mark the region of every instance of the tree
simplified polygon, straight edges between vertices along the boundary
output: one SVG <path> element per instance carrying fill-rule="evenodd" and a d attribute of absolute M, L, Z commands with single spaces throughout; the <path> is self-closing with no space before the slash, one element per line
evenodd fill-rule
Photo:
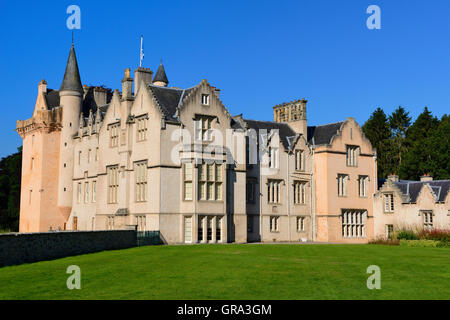
<path fill-rule="evenodd" d="M 441 119 L 439 124 L 437 128 L 433 130 L 433 134 L 425 140 L 425 149 L 430 150 L 431 152 L 429 162 L 430 168 L 430 172 L 434 179 L 440 180 L 443 179 L 450 179 L 450 115 L 444 115 Z"/>
<path fill-rule="evenodd" d="M 15 231 L 18 231 L 19 222 L 21 178 L 22 154 L 22 147 L 20 147 L 16 153 L 1 159 L 0 162 L 0 229 Z"/>
<path fill-rule="evenodd" d="M 421 113 L 413 124 L 407 131 L 406 136 L 405 143 L 407 151 L 400 166 L 400 176 L 402 179 L 417 180 L 425 173 L 429 173 L 433 174 L 432 156 L 435 152 L 432 147 L 432 143 L 430 139 L 435 133 L 435 131 L 439 125 L 439 120 L 431 115 L 431 113 L 426 106 L 423 112 Z"/>
<path fill-rule="evenodd" d="M 391 132 L 392 140 L 392 146 L 393 148 L 391 156 L 394 172 L 398 173 L 402 162 L 402 157 L 407 151 L 405 140 L 407 131 L 411 124 L 411 117 L 409 117 L 409 112 L 406 112 L 402 106 L 399 106 L 389 117 L 389 124 Z"/>
<path fill-rule="evenodd" d="M 368 120 L 365 123 L 362 128 L 365 135 L 370 141 L 372 145 L 377 151 L 377 169 L 379 178 L 386 177 L 392 172 L 393 166 L 390 157 L 390 153 L 392 149 L 392 144 L 390 138 L 391 134 L 388 120 L 386 115 L 382 109 L 379 106 L 372 114 Z"/>

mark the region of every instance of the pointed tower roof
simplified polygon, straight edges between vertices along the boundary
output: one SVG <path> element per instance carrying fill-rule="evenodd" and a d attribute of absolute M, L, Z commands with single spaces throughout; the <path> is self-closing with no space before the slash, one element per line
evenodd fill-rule
<path fill-rule="evenodd" d="M 66 90 L 71 91 L 75 91 L 83 93 L 78 66 L 75 51 L 73 44 L 72 44 L 69 55 L 63 81 L 61 86 L 60 91 L 64 91 Z"/>
<path fill-rule="evenodd" d="M 158 68 L 155 76 L 153 80 L 153 83 L 158 82 L 163 82 L 167 84 L 169 83 L 169 82 L 166 75 L 164 67 L 162 63 L 163 62 L 161 62 Z"/>

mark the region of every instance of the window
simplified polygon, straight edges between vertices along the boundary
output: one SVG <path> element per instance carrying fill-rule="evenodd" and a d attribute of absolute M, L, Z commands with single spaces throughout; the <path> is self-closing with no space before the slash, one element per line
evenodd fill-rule
<path fill-rule="evenodd" d="M 368 195 L 368 185 L 369 177 L 367 176 L 361 176 L 361 174 L 358 178 L 358 191 L 359 197 L 367 197 Z"/>
<path fill-rule="evenodd" d="M 110 147 L 116 147 L 118 146 L 119 134 L 119 128 L 120 124 L 118 123 L 116 124 L 110 125 Z"/>
<path fill-rule="evenodd" d="M 136 202 L 145 202 L 147 199 L 147 162 L 145 161 L 143 162 L 135 163 L 135 184 L 136 186 L 135 190 L 136 194 Z"/>
<path fill-rule="evenodd" d="M 303 232 L 305 229 L 305 217 L 297 217 L 297 231 L 299 232 Z"/>
<path fill-rule="evenodd" d="M 220 217 L 216 217 L 216 241 L 221 241 L 222 239 L 222 218 Z"/>
<path fill-rule="evenodd" d="M 275 169 L 279 168 L 278 167 L 278 163 L 279 159 L 278 157 L 279 153 L 277 152 L 279 151 L 278 148 L 269 147 L 269 167 Z"/>
<path fill-rule="evenodd" d="M 251 179 L 247 179 L 246 188 L 246 202 L 249 203 L 254 203 L 255 201 L 255 181 Z"/>
<path fill-rule="evenodd" d="M 394 226 L 391 224 L 387 224 L 386 227 L 386 238 L 388 239 L 392 239 L 394 230 Z"/>
<path fill-rule="evenodd" d="M 212 241 L 213 225 L 213 217 L 207 217 L 207 241 Z"/>
<path fill-rule="evenodd" d="M 384 212 L 394 212 L 394 195 L 391 193 L 387 194 L 384 194 Z"/>
<path fill-rule="evenodd" d="M 146 229 L 146 216 L 144 215 L 142 216 L 136 216 L 137 222 L 137 231 L 145 231 Z"/>
<path fill-rule="evenodd" d="M 271 203 L 281 203 L 281 181 L 279 180 L 269 180 L 268 183 L 268 202 Z"/>
<path fill-rule="evenodd" d="M 85 186 L 84 188 L 85 192 L 84 197 L 84 203 L 89 203 L 89 182 L 85 182 Z"/>
<path fill-rule="evenodd" d="M 270 219 L 270 231 L 273 232 L 278 232 L 279 230 L 279 217 L 277 216 L 271 216 Z"/>
<path fill-rule="evenodd" d="M 339 197 L 343 197 L 347 196 L 347 189 L 349 176 L 344 174 L 338 174 L 338 195 Z"/>
<path fill-rule="evenodd" d="M 305 204 L 306 202 L 306 182 L 298 181 L 294 181 L 294 186 L 293 184 L 294 192 L 294 204 Z"/>
<path fill-rule="evenodd" d="M 198 166 L 198 182 L 199 200 L 218 201 L 222 200 L 222 164 L 214 163 L 203 163 Z"/>
<path fill-rule="evenodd" d="M 118 166 L 111 166 L 113 167 L 108 167 L 108 203 L 117 203 L 117 197 L 119 184 L 118 180 L 119 176 L 118 171 Z"/>
<path fill-rule="evenodd" d="M 361 238 L 366 236 L 365 231 L 365 227 L 367 214 L 366 211 L 354 210 L 347 210 L 342 212 L 342 236 L 345 238 Z"/>
<path fill-rule="evenodd" d="M 423 223 L 425 231 L 426 230 L 432 230 L 433 228 L 433 215 L 432 211 L 423 211 L 422 213 L 423 219 Z"/>
<path fill-rule="evenodd" d="M 81 203 L 82 193 L 82 184 L 80 183 L 78 183 L 77 188 L 77 203 Z"/>
<path fill-rule="evenodd" d="M 146 140 L 147 134 L 147 121 L 148 121 L 146 117 L 142 117 L 137 119 L 137 140 L 138 142 Z"/>
<path fill-rule="evenodd" d="M 358 146 L 347 146 L 347 166 L 352 166 L 356 167 L 358 162 L 358 158 L 359 148 Z"/>
<path fill-rule="evenodd" d="M 212 139 L 212 122 L 213 118 L 208 116 L 197 116 L 194 124 L 195 126 L 195 140 L 198 141 L 211 141 Z"/>
<path fill-rule="evenodd" d="M 192 185 L 192 170 L 193 168 L 192 163 L 185 163 L 183 168 L 184 186 L 184 200 L 192 200 L 193 198 Z"/>
<path fill-rule="evenodd" d="M 97 185 L 96 181 L 93 181 L 92 184 L 92 202 L 94 202 L 95 204 L 96 200 L 96 189 L 97 189 L 96 185 Z"/>
<path fill-rule="evenodd" d="M 207 94 L 202 94 L 202 105 L 209 105 L 209 95 Z"/>
<path fill-rule="evenodd" d="M 305 167 L 304 151 L 302 150 L 295 150 L 295 170 L 299 171 L 303 171 L 305 170 L 304 165 Z"/>
<path fill-rule="evenodd" d="M 199 216 L 198 219 L 198 242 L 202 242 L 203 240 L 203 222 L 205 218 L 206 217 L 203 217 Z"/>
<path fill-rule="evenodd" d="M 114 230 L 114 216 L 108 216 L 107 221 L 107 230 Z"/>

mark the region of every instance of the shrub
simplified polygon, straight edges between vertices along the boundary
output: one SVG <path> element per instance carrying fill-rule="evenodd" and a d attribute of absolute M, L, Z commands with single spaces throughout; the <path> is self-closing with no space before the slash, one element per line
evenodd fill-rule
<path fill-rule="evenodd" d="M 440 241 L 430 240 L 407 240 L 403 239 L 399 241 L 401 246 L 415 247 L 442 247 L 442 243 Z"/>
<path fill-rule="evenodd" d="M 419 238 L 422 239 L 439 241 L 447 243 L 450 243 L 450 230 L 440 229 L 435 229 L 431 230 L 422 230 L 419 234 Z"/>
<path fill-rule="evenodd" d="M 395 239 L 387 239 L 384 237 L 379 237 L 375 239 L 369 241 L 369 244 L 373 244 L 388 245 L 398 245 L 400 244 L 399 240 Z"/>
<path fill-rule="evenodd" d="M 396 235 L 396 239 L 399 240 L 419 240 L 419 236 L 414 231 L 410 230 L 399 230 Z"/>

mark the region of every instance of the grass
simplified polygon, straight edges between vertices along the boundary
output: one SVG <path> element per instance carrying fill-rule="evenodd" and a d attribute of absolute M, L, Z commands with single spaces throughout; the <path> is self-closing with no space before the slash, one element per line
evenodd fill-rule
<path fill-rule="evenodd" d="M 153 246 L 103 252 L 23 265 L 0 268 L 0 299 L 251 299 L 450 299 L 450 250 L 443 248 L 417 248 L 376 245 L 281 245 L 204 245 L 182 246 Z M 378 265 L 381 269 L 381 290 L 369 290 L 366 285 L 367 277 L 366 270 L 369 265 Z M 66 286 L 68 265 L 78 265 L 81 269 L 81 290 L 68 290 Z"/>

